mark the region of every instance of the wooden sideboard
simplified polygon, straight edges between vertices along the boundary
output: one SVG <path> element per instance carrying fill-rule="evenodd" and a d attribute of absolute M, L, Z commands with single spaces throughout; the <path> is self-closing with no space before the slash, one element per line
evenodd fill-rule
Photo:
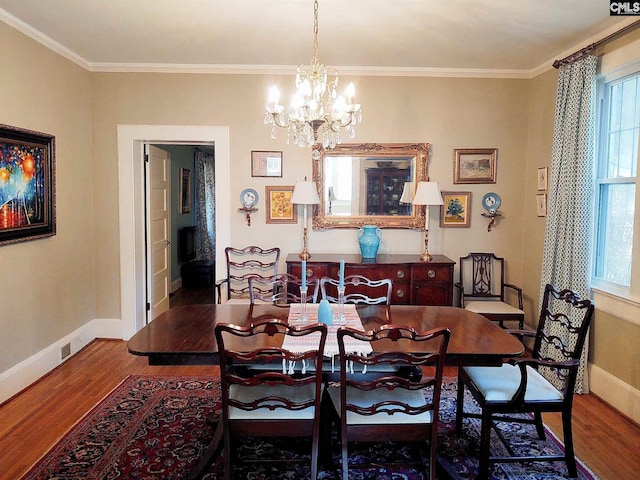
<path fill-rule="evenodd" d="M 393 286 L 391 304 L 398 304 L 451 306 L 453 301 L 453 274 L 455 262 L 447 257 L 440 255 L 434 255 L 431 262 L 421 262 L 418 254 L 379 254 L 374 260 L 364 259 L 358 254 L 314 254 L 307 262 L 307 278 L 338 277 L 340 260 L 345 260 L 345 276 L 357 274 L 373 279 L 381 279 L 388 278 L 392 280 Z M 289 254 L 286 259 L 287 273 L 301 277 L 301 260 L 297 254 Z"/>

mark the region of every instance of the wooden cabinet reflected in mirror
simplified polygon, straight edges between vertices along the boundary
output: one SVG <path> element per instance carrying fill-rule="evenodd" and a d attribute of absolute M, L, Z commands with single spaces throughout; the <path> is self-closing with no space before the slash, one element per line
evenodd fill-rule
<path fill-rule="evenodd" d="M 313 222 L 313 229 L 358 228 L 367 224 L 373 224 L 385 228 L 412 228 L 419 229 L 424 227 L 424 207 L 411 205 L 417 182 L 428 180 L 427 163 L 430 145 L 426 143 L 418 144 L 343 144 L 330 149 L 320 149 L 320 155 L 318 159 L 313 160 L 313 179 L 318 186 L 320 204 L 314 209 Z"/>

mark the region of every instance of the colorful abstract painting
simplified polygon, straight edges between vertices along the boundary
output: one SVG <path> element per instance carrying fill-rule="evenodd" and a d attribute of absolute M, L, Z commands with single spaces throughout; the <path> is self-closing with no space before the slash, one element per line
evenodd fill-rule
<path fill-rule="evenodd" d="M 26 240 L 46 236 L 55 235 L 55 210 L 53 172 L 54 164 L 54 136 L 7 126 L 0 126 L 0 244 Z"/>

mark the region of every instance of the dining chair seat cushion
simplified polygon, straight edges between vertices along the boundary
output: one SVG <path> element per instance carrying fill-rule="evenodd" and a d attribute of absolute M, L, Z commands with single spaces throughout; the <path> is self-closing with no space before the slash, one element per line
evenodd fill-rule
<path fill-rule="evenodd" d="M 360 406 L 370 406 L 376 403 L 391 400 L 402 402 L 415 407 L 423 406 L 427 404 L 424 394 L 422 390 L 414 390 L 396 389 L 391 392 L 384 388 L 367 391 L 356 389 L 351 387 L 347 387 L 347 397 L 350 403 Z M 402 412 L 396 412 L 390 415 L 386 413 L 379 413 L 372 415 L 362 415 L 348 410 L 347 415 L 347 425 L 374 424 L 411 424 L 422 423 L 427 424 L 432 423 L 432 412 L 429 411 L 414 415 L 407 414 Z M 339 387 L 333 387 L 327 389 L 332 402 L 339 416 L 341 413 L 341 396 Z"/>
<path fill-rule="evenodd" d="M 465 309 L 479 314 L 488 313 L 494 314 L 517 315 L 524 315 L 524 311 L 517 308 L 504 302 L 498 301 L 465 301 Z"/>
<path fill-rule="evenodd" d="M 499 367 L 463 367 L 465 372 L 487 401 L 506 402 L 510 401 L 515 394 L 520 382 L 521 376 L 520 368 L 514 365 L 504 364 Z M 525 393 L 525 401 L 559 401 L 563 399 L 562 393 L 558 390 L 534 368 L 527 366 L 527 385 Z"/>
<path fill-rule="evenodd" d="M 301 387 L 289 387 L 282 385 L 277 387 L 264 385 L 252 387 L 248 387 L 240 385 L 231 385 L 229 391 L 230 398 L 245 403 L 249 403 L 257 399 L 269 396 L 279 396 L 293 401 L 300 402 L 307 400 L 313 401 L 315 394 L 315 384 L 311 384 Z M 285 408 L 279 408 L 269 409 L 267 405 L 282 405 L 282 403 L 275 402 L 265 402 L 264 407 L 253 410 L 244 410 L 238 407 L 230 406 L 229 413 L 230 420 L 246 420 L 251 419 L 280 420 L 284 419 L 297 420 L 313 420 L 314 416 L 314 406 L 299 410 L 289 410 Z"/>

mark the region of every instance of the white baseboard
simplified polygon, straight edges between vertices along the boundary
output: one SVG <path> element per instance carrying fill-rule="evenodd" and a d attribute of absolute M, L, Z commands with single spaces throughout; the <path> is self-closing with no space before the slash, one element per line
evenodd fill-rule
<path fill-rule="evenodd" d="M 640 390 L 634 388 L 602 369 L 590 363 L 588 364 L 589 378 L 589 384 L 590 392 L 597 396 L 620 412 L 632 419 L 635 423 L 640 424 Z"/>
<path fill-rule="evenodd" d="M 0 373 L 0 404 L 12 397 L 70 358 L 76 353 L 96 338 L 115 338 L 122 339 L 122 321 L 115 319 L 97 319 L 91 321 L 37 353 L 4 372 Z M 62 347 L 68 344 L 70 345 L 70 355 L 62 360 Z"/>
<path fill-rule="evenodd" d="M 171 289 L 171 293 L 175 293 L 176 291 L 182 287 L 182 279 L 181 277 L 176 280 L 172 282 L 170 287 Z"/>

